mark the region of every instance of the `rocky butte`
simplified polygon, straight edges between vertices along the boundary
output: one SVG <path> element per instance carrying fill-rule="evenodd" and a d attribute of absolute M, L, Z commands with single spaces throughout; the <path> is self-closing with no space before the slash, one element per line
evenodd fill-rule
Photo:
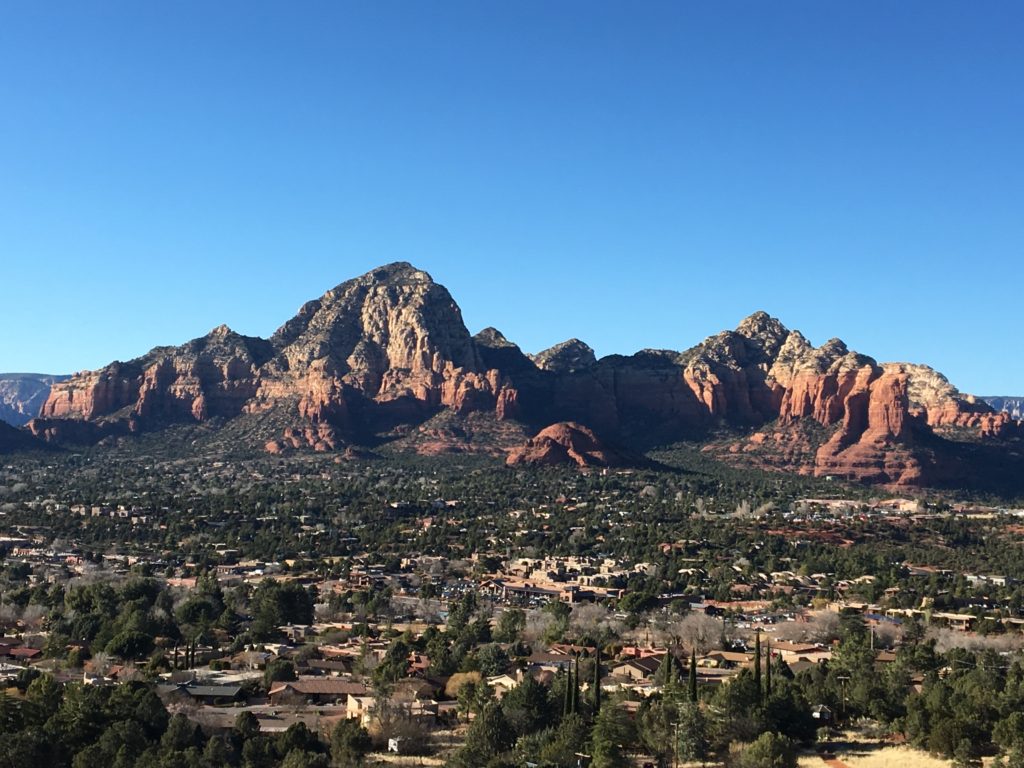
<path fill-rule="evenodd" d="M 881 364 L 834 339 L 818 347 L 763 311 L 685 351 L 649 350 L 597 359 L 590 347 L 576 338 L 529 357 L 493 327 L 471 336 L 451 295 L 424 271 L 396 262 L 341 284 L 305 305 L 268 339 L 243 336 L 224 326 L 179 347 L 158 347 L 140 358 L 77 374 L 54 385 L 29 431 L 51 442 L 90 442 L 185 423 L 246 424 L 245 434 L 271 452 L 307 449 L 329 451 L 405 440 L 417 430 L 444 432 L 444 449 L 506 451 L 512 463 L 614 464 L 653 445 L 700 439 L 718 457 L 773 469 L 895 485 L 981 484 L 1020 468 L 1021 423 L 979 400 L 960 394 L 942 375 L 923 365 Z"/>

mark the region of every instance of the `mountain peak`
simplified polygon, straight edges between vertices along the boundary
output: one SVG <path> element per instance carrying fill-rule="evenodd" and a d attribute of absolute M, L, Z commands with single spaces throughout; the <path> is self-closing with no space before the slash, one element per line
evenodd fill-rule
<path fill-rule="evenodd" d="M 572 338 L 553 346 L 533 356 L 533 360 L 539 368 L 555 372 L 570 372 L 587 368 L 595 364 L 596 358 L 594 351 L 589 345 L 576 338 Z"/>
<path fill-rule="evenodd" d="M 493 327 L 487 327 L 476 334 L 473 338 L 474 342 L 480 345 L 495 348 L 519 348 L 515 344 L 511 342 L 497 329 Z"/>
<path fill-rule="evenodd" d="M 356 281 L 374 283 L 399 283 L 404 284 L 417 283 L 426 285 L 434 283 L 432 277 L 426 272 L 417 268 L 408 262 L 400 261 L 380 266 L 364 274 Z"/>
<path fill-rule="evenodd" d="M 789 331 L 779 320 L 766 312 L 759 310 L 744 319 L 737 327 L 736 332 L 751 339 L 775 338 L 781 342 L 788 335 Z"/>

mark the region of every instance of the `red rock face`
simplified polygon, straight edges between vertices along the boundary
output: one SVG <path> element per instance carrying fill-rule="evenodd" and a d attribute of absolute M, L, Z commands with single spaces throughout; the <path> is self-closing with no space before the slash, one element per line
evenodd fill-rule
<path fill-rule="evenodd" d="M 916 485 L 922 480 L 922 466 L 909 449 L 911 443 L 910 418 L 908 411 L 907 375 L 898 373 L 884 373 L 863 386 L 866 376 L 862 375 L 859 384 L 846 397 L 844 402 L 845 412 L 842 424 L 829 441 L 819 449 L 816 458 L 815 473 L 822 476 L 835 475 L 866 482 L 874 482 L 898 485 Z"/>
<path fill-rule="evenodd" d="M 524 445 L 509 452 L 506 462 L 509 466 L 532 465 L 575 465 L 581 467 L 614 467 L 628 464 L 627 459 L 622 455 L 605 447 L 591 430 L 574 422 L 564 422 L 548 426 Z"/>
<path fill-rule="evenodd" d="M 142 381 L 138 372 L 126 370 L 119 364 L 115 363 L 100 371 L 77 374 L 69 380 L 54 385 L 40 412 L 40 417 L 51 419 L 65 418 L 90 420 L 95 419 L 132 404 L 137 400 Z"/>

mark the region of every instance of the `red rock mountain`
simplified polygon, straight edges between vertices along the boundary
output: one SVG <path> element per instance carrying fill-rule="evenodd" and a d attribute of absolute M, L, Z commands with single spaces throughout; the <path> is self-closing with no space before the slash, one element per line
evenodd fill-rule
<path fill-rule="evenodd" d="M 493 327 L 471 336 L 449 291 L 412 265 L 396 262 L 344 283 L 305 305 L 268 340 L 242 336 L 223 326 L 182 346 L 158 348 L 135 360 L 80 374 L 55 385 L 30 431 L 50 441 L 86 442 L 177 423 L 257 419 L 262 414 L 277 414 L 278 432 L 260 437 L 271 452 L 307 447 L 322 451 L 394 438 L 442 413 L 519 422 L 533 430 L 555 424 L 557 434 L 540 434 L 523 451 L 587 455 L 580 441 L 600 439 L 637 448 L 732 431 L 732 440 L 716 439 L 708 448 L 727 458 L 772 468 L 891 484 L 920 485 L 970 475 L 981 454 L 1012 455 L 1005 447 L 1021 440 L 1021 423 L 973 398 L 961 396 L 943 376 L 924 366 L 878 363 L 833 339 L 818 348 L 762 311 L 684 352 L 645 350 L 628 357 L 615 355 L 597 360 L 589 346 L 574 338 L 530 358 Z"/>

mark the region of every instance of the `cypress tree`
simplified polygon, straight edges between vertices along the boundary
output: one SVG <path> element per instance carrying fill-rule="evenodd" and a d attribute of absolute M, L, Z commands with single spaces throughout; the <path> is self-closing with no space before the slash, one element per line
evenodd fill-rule
<path fill-rule="evenodd" d="M 758 631 L 756 635 L 755 645 L 754 674 L 754 679 L 758 692 L 761 693 L 761 649 L 760 632 Z"/>
<path fill-rule="evenodd" d="M 770 697 L 772 692 L 772 659 L 770 639 L 767 644 L 766 662 L 765 671 L 765 697 L 766 699 Z"/>
<path fill-rule="evenodd" d="M 689 698 L 692 703 L 696 703 L 698 700 L 697 675 L 696 666 L 696 658 L 695 649 L 691 649 L 690 665 L 688 674 L 689 692 Z"/>
<path fill-rule="evenodd" d="M 580 692 L 579 669 L 579 658 L 578 654 L 574 654 L 574 674 L 572 680 L 572 713 L 577 713 L 579 709 L 579 696 Z"/>
<path fill-rule="evenodd" d="M 601 679 L 600 668 L 601 656 L 599 647 L 596 652 L 594 668 L 594 676 L 593 683 L 594 687 L 593 702 L 594 716 L 596 717 L 600 710 L 601 704 L 601 691 L 600 681 Z"/>
<path fill-rule="evenodd" d="M 566 717 L 571 713 L 572 697 L 572 670 L 570 664 L 566 669 L 565 690 L 563 700 L 563 716 Z"/>

